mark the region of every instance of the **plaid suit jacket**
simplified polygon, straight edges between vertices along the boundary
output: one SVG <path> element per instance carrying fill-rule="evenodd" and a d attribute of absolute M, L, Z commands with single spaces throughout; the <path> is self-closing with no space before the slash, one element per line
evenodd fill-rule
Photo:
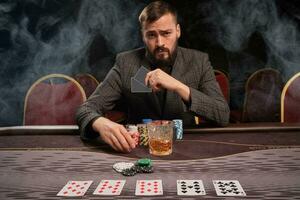
<path fill-rule="evenodd" d="M 123 99 L 127 106 L 129 122 L 141 122 L 142 118 L 161 119 L 174 119 L 183 118 L 185 125 L 185 121 L 190 121 L 192 115 L 196 115 L 207 121 L 213 122 L 217 125 L 224 126 L 228 124 L 229 118 L 229 107 L 223 95 L 215 78 L 213 69 L 210 64 L 208 55 L 199 51 L 180 47 L 178 47 L 177 56 L 174 64 L 172 68 L 171 76 L 185 84 L 190 88 L 191 100 L 190 105 L 186 105 L 178 94 L 167 90 L 164 109 L 162 110 L 156 95 L 152 93 L 131 93 L 131 79 L 142 65 L 150 70 L 151 65 L 145 56 L 145 48 L 138 49 L 121 53 L 117 55 L 115 64 L 109 72 L 103 82 L 99 85 L 95 91 L 83 105 L 78 109 L 76 116 L 79 125 L 82 138 L 89 138 L 100 135 L 93 132 L 89 126 L 93 120 L 104 115 L 106 111 L 112 110 L 119 99 Z"/>

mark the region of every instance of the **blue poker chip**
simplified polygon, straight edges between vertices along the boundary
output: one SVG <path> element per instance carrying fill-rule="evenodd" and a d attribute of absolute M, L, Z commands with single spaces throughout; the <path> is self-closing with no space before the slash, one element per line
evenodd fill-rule
<path fill-rule="evenodd" d="M 183 124 L 182 120 L 178 119 L 174 119 L 173 121 L 172 119 L 174 126 L 174 130 L 176 137 L 176 139 L 181 140 L 183 137 Z"/>
<path fill-rule="evenodd" d="M 142 119 L 142 123 L 145 124 L 152 122 L 152 119 L 148 118 L 144 118 L 146 119 Z"/>

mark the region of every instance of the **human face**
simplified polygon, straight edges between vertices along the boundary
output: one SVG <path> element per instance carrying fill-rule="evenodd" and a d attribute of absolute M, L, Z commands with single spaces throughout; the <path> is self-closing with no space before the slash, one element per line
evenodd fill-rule
<path fill-rule="evenodd" d="M 169 13 L 164 15 L 157 20 L 151 23 L 144 23 L 142 29 L 143 40 L 147 48 L 150 55 L 154 58 L 156 63 L 170 63 L 175 50 L 177 46 L 177 42 L 180 35 L 180 27 L 177 23 L 172 14 Z"/>

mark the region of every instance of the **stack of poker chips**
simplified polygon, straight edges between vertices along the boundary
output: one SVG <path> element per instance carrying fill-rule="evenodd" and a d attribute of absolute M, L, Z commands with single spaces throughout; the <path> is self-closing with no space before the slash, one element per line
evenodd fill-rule
<path fill-rule="evenodd" d="M 142 124 L 137 124 L 139 135 L 140 133 L 139 145 L 143 146 L 147 146 L 148 144 L 149 139 L 148 134 L 147 124 L 153 121 L 151 120 L 153 119 L 142 119 Z"/>
<path fill-rule="evenodd" d="M 143 159 L 139 159 L 135 164 L 135 168 L 136 166 L 137 173 L 152 173 L 153 171 L 152 161 L 150 159 L 146 158 L 141 158 Z"/>
<path fill-rule="evenodd" d="M 135 141 L 135 145 L 138 145 L 139 144 L 140 134 L 138 130 L 138 127 L 134 125 L 127 125 L 127 127 L 126 127 L 128 132 L 129 132 L 131 136 Z"/>
<path fill-rule="evenodd" d="M 138 131 L 140 136 L 139 141 L 139 145 L 143 146 L 147 146 L 148 144 L 149 139 L 148 135 L 148 131 L 147 126 L 146 124 L 137 124 Z"/>
<path fill-rule="evenodd" d="M 183 124 L 182 120 L 178 119 L 174 119 L 173 121 L 174 125 L 174 130 L 176 137 L 176 139 L 181 140 L 183 137 Z"/>
<path fill-rule="evenodd" d="M 125 176 L 133 176 L 138 173 L 151 173 L 153 172 L 153 168 L 151 160 L 147 158 L 142 158 L 144 159 L 140 159 L 135 163 L 127 162 L 129 163 L 123 162 L 116 163 L 113 165 L 113 169 L 118 172 Z"/>

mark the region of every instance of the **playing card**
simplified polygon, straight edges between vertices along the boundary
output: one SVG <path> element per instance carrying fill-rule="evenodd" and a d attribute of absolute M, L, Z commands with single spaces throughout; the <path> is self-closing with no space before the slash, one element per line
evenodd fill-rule
<path fill-rule="evenodd" d="M 144 85 L 145 86 L 146 86 L 145 84 L 145 80 L 146 76 L 149 71 L 148 69 L 143 66 L 141 66 L 138 70 L 134 77 L 134 79 L 138 81 Z"/>
<path fill-rule="evenodd" d="M 92 183 L 94 181 L 69 181 L 60 191 L 57 195 L 58 196 L 68 196 L 72 197 L 79 196 L 83 196 L 86 192 Z"/>
<path fill-rule="evenodd" d="M 138 196 L 148 196 L 161 195 L 163 194 L 162 181 L 163 180 L 137 180 L 136 185 L 135 195 Z"/>
<path fill-rule="evenodd" d="M 124 186 L 126 181 L 124 180 L 102 180 L 99 184 L 95 190 L 93 194 L 96 195 L 120 195 L 121 192 Z"/>
<path fill-rule="evenodd" d="M 240 181 L 234 180 L 213 180 L 213 182 L 216 192 L 218 196 L 246 196 L 246 194 L 243 189 L 239 182 Z"/>
<path fill-rule="evenodd" d="M 197 195 L 206 195 L 206 194 L 202 180 L 177 180 L 177 194 L 180 195 L 192 196 Z"/>
<path fill-rule="evenodd" d="M 143 84 L 136 80 L 132 77 L 131 80 L 131 92 L 134 93 L 141 93 L 152 92 L 152 89 L 148 87 L 147 87 Z"/>

